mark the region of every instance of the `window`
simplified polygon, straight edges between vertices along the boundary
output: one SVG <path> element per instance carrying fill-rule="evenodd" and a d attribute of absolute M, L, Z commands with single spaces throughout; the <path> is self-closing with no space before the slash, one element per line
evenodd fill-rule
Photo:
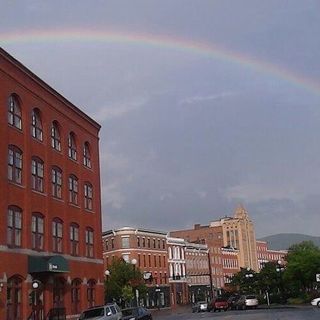
<path fill-rule="evenodd" d="M 9 278 L 7 282 L 7 305 L 8 315 L 7 319 L 22 319 L 22 306 L 24 298 L 22 294 L 22 283 L 23 279 L 18 276 L 14 276 L 10 278 Z"/>
<path fill-rule="evenodd" d="M 93 188 L 91 184 L 89 183 L 85 183 L 84 186 L 84 203 L 85 209 L 90 210 L 92 210 L 93 206 L 92 205 L 93 192 Z"/>
<path fill-rule="evenodd" d="M 79 279 L 73 279 L 71 283 L 71 305 L 72 313 L 74 314 L 78 314 L 81 312 L 80 309 L 80 296 L 81 280 Z"/>
<path fill-rule="evenodd" d="M 39 109 L 36 109 L 36 108 L 32 110 L 31 125 L 31 136 L 40 141 L 44 140 L 43 139 L 43 133 L 42 126 Z"/>
<path fill-rule="evenodd" d="M 69 158 L 74 159 L 72 160 L 77 160 L 77 154 L 76 145 L 75 136 L 73 132 L 71 132 L 69 133 L 68 142 L 68 154 Z"/>
<path fill-rule="evenodd" d="M 72 175 L 70 176 L 69 177 L 69 202 L 76 205 L 78 204 L 78 180 L 76 176 Z"/>
<path fill-rule="evenodd" d="M 62 253 L 62 248 L 63 230 L 63 224 L 61 220 L 57 218 L 55 218 L 52 222 L 52 250 L 53 252 Z"/>
<path fill-rule="evenodd" d="M 34 213 L 32 216 L 32 249 L 35 250 L 43 250 L 44 248 L 44 219 L 41 213 Z"/>
<path fill-rule="evenodd" d="M 52 173 L 52 195 L 53 197 L 61 199 L 62 197 L 62 173 L 61 169 L 57 167 L 53 167 L 52 170 L 51 175 Z"/>
<path fill-rule="evenodd" d="M 92 258 L 94 255 L 93 250 L 94 252 L 93 241 L 93 229 L 91 228 L 86 228 L 85 233 L 85 242 L 86 252 L 86 256 Z"/>
<path fill-rule="evenodd" d="M 79 254 L 79 227 L 78 225 L 73 223 L 73 224 L 70 225 L 70 254 L 74 256 L 78 256 Z"/>
<path fill-rule="evenodd" d="M 94 280 L 90 279 L 88 282 L 87 295 L 88 307 L 93 307 L 95 304 L 95 288 L 96 282 Z"/>
<path fill-rule="evenodd" d="M 18 148 L 16 146 L 10 145 L 8 149 L 8 179 L 13 182 L 19 184 L 23 183 L 22 182 L 22 151 Z"/>
<path fill-rule="evenodd" d="M 58 151 L 61 151 L 61 141 L 59 127 L 57 121 L 53 121 L 51 129 L 51 142 L 52 148 L 53 148 Z"/>
<path fill-rule="evenodd" d="M 34 157 L 32 159 L 31 169 L 32 175 L 32 189 L 41 192 L 43 192 L 43 188 L 44 184 L 43 185 L 44 169 L 44 165 L 43 161 L 40 158 Z"/>
<path fill-rule="evenodd" d="M 90 143 L 86 142 L 84 143 L 83 152 L 83 162 L 84 166 L 89 167 L 87 168 L 91 168 L 91 158 L 89 144 Z"/>
<path fill-rule="evenodd" d="M 7 242 L 8 246 L 19 247 L 21 246 L 22 220 L 22 210 L 19 208 L 15 206 L 9 206 L 8 211 L 7 232 Z"/>
<path fill-rule="evenodd" d="M 19 100 L 17 96 L 13 94 L 13 95 L 10 96 L 8 102 L 8 123 L 13 126 L 21 130 L 22 128 L 22 123 L 21 110 Z"/>
<path fill-rule="evenodd" d="M 123 237 L 121 238 L 122 242 L 122 248 L 130 248 L 129 237 Z"/>

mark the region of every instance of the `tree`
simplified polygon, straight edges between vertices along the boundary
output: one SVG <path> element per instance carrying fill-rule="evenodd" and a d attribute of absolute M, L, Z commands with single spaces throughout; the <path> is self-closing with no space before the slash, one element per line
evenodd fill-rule
<path fill-rule="evenodd" d="M 287 263 L 286 270 L 284 274 L 284 280 L 289 283 L 292 291 L 300 292 L 306 293 L 312 289 L 315 281 L 315 276 L 320 270 L 320 250 L 313 242 L 309 241 L 305 241 L 298 244 L 292 245 L 289 249 L 286 259 Z"/>
<path fill-rule="evenodd" d="M 252 293 L 256 291 L 256 287 L 257 275 L 255 271 L 250 269 L 245 268 L 241 268 L 239 272 L 233 275 L 230 282 L 229 286 L 233 287 L 238 291 L 242 293 Z"/>
<path fill-rule="evenodd" d="M 133 300 L 135 292 L 135 290 L 139 290 L 139 296 L 142 297 L 146 294 L 146 285 L 144 284 L 143 275 L 140 270 L 140 269 L 131 264 L 126 262 L 122 259 L 115 259 L 112 263 L 108 269 L 110 275 L 106 277 L 105 286 L 105 301 L 109 302 L 114 300 L 121 304 L 129 299 Z M 129 291 L 131 292 L 129 295 Z"/>

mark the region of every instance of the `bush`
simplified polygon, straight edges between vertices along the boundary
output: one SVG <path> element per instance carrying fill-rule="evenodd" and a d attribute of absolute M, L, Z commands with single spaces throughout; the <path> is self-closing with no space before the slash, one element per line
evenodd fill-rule
<path fill-rule="evenodd" d="M 297 298 L 288 298 L 287 303 L 290 304 L 295 305 L 302 304 L 306 302 L 304 298 L 300 297 L 295 297 Z"/>

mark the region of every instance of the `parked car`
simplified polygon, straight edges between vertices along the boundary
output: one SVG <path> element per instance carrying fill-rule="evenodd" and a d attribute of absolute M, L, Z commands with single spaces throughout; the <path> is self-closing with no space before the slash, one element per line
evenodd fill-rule
<path fill-rule="evenodd" d="M 256 296 L 254 295 L 241 295 L 239 299 L 235 301 L 234 305 L 236 310 L 244 310 L 248 308 L 257 308 L 258 306 L 258 300 Z"/>
<path fill-rule="evenodd" d="M 208 303 L 205 301 L 199 301 L 192 305 L 192 312 L 200 312 L 207 311 Z"/>
<path fill-rule="evenodd" d="M 233 295 L 229 297 L 227 301 L 228 303 L 229 309 L 233 310 L 234 309 L 236 308 L 236 305 L 235 305 L 237 301 L 240 297 L 240 295 Z"/>
<path fill-rule="evenodd" d="M 88 309 L 82 312 L 79 319 L 82 320 L 90 319 L 99 320 L 121 320 L 122 318 L 122 314 L 121 310 L 117 304 L 115 303 L 111 303 L 101 306 L 96 306 Z"/>
<path fill-rule="evenodd" d="M 316 306 L 319 308 L 320 308 L 320 297 L 316 298 L 311 301 L 311 305 Z"/>
<path fill-rule="evenodd" d="M 122 320 L 152 320 L 152 316 L 150 311 L 143 307 L 140 306 L 138 307 L 123 309 L 122 312 Z"/>
<path fill-rule="evenodd" d="M 227 311 L 229 306 L 228 302 L 225 298 L 219 297 L 217 298 L 212 299 L 208 305 L 208 310 L 209 312 L 213 310 L 214 312 L 218 310 L 219 311 L 223 310 L 226 311 Z"/>

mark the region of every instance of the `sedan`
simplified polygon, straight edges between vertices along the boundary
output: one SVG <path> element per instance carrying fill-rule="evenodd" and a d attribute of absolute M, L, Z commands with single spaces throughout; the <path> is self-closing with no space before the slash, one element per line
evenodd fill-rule
<path fill-rule="evenodd" d="M 320 308 L 320 297 L 318 298 L 316 298 L 311 301 L 311 305 L 316 306 L 319 308 Z"/>
<path fill-rule="evenodd" d="M 208 305 L 206 301 L 200 301 L 196 303 L 192 306 L 192 312 L 200 312 L 207 311 L 207 309 Z"/>

